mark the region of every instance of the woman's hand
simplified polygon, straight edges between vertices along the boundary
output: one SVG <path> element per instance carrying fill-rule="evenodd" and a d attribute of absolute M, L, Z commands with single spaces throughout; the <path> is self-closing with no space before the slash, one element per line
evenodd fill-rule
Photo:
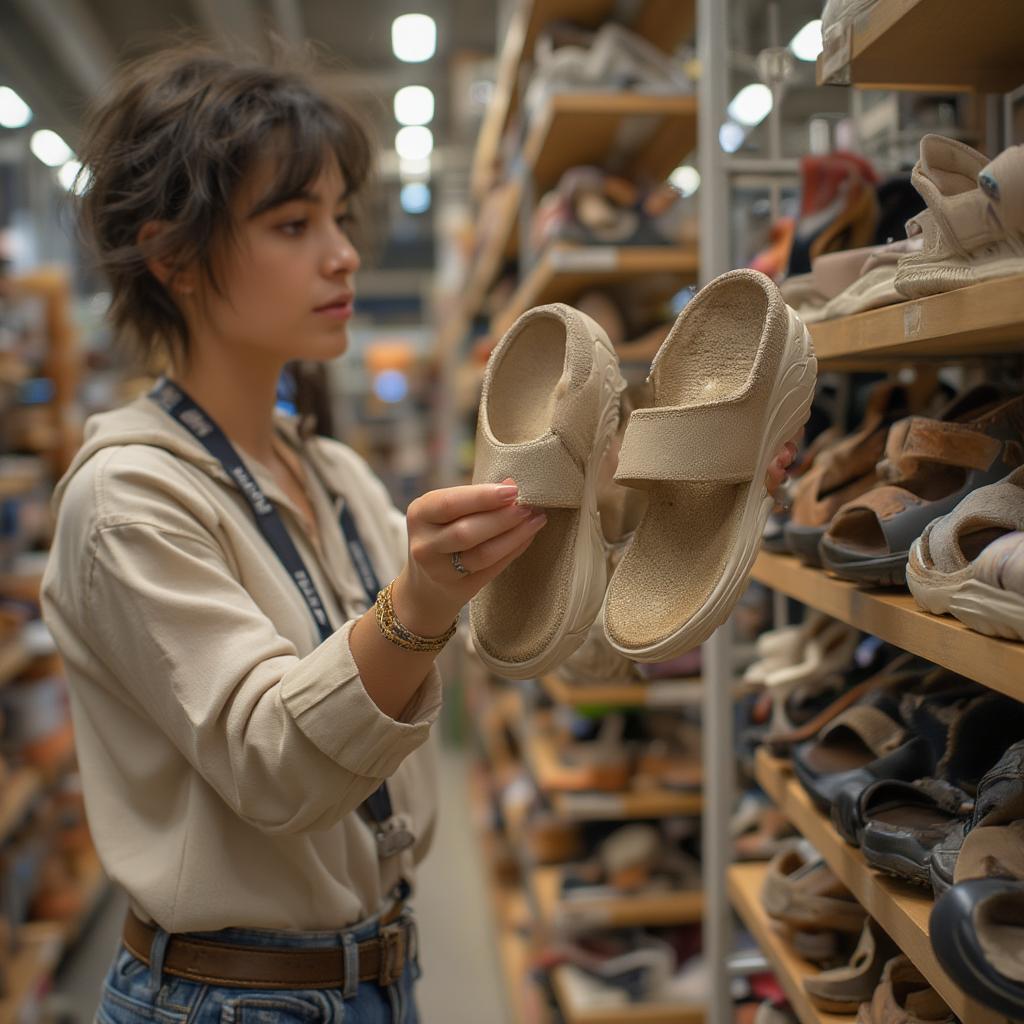
<path fill-rule="evenodd" d="M 518 491 L 513 480 L 498 484 L 462 486 L 429 492 L 414 501 L 408 508 L 409 559 L 392 592 L 396 615 L 411 630 L 423 636 L 442 635 L 465 604 L 527 549 L 548 518 L 542 513 L 515 503 Z M 458 552 L 465 575 L 459 573 L 452 558 Z"/>
<path fill-rule="evenodd" d="M 797 439 L 786 442 L 776 455 L 768 470 L 765 483 L 768 490 L 773 498 L 778 499 L 780 490 L 787 480 L 789 467 L 793 464 L 798 450 Z"/>

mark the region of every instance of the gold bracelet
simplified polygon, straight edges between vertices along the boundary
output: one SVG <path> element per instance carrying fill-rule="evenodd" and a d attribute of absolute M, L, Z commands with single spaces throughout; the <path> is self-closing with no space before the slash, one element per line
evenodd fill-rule
<path fill-rule="evenodd" d="M 458 617 L 443 636 L 431 638 L 423 637 L 410 631 L 397 617 L 393 607 L 392 596 L 393 580 L 379 593 L 374 606 L 376 621 L 383 636 L 392 643 L 405 650 L 423 653 L 436 653 L 442 650 L 456 633 L 458 622 Z"/>

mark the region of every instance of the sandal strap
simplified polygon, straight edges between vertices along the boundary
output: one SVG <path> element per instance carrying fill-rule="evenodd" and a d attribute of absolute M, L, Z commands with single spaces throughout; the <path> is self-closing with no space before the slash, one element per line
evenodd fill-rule
<path fill-rule="evenodd" d="M 840 730 L 851 732 L 877 757 L 882 757 L 898 748 L 906 739 L 906 730 L 883 711 L 869 704 L 859 704 L 847 709 L 839 715 L 820 732 L 821 742 L 827 742 L 830 736 Z"/>
<path fill-rule="evenodd" d="M 488 439 L 483 431 L 478 431 L 473 483 L 497 483 L 509 478 L 514 479 L 519 487 L 519 503 L 545 508 L 580 508 L 584 489 L 584 473 L 582 467 L 576 462 L 559 437 L 551 432 L 535 441 L 518 444 L 498 444 Z"/>
<path fill-rule="evenodd" d="M 966 425 L 931 419 L 919 416 L 911 416 L 897 422 L 889 430 L 884 457 L 878 464 L 879 475 L 893 483 L 913 477 L 921 470 L 922 464 L 935 463 L 972 470 L 987 471 L 1003 451 L 1004 442 Z"/>
<path fill-rule="evenodd" d="M 631 416 L 622 442 L 615 480 L 635 487 L 647 481 L 674 481 L 740 483 L 753 480 L 757 472 L 759 448 L 750 434 L 753 418 L 751 405 L 758 401 L 752 394 L 737 400 L 721 404 L 689 407 L 660 407 L 636 410 Z M 746 437 L 752 443 L 742 443 Z"/>

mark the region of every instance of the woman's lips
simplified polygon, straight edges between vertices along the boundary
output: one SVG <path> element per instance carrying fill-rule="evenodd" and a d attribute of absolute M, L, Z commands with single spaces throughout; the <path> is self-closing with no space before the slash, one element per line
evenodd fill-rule
<path fill-rule="evenodd" d="M 342 300 L 319 307 L 315 308 L 316 313 L 335 319 L 347 319 L 351 317 L 353 313 L 353 299 Z"/>

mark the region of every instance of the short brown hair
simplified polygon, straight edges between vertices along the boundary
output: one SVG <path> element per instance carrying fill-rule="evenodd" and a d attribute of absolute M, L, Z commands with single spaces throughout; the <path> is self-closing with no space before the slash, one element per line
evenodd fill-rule
<path fill-rule="evenodd" d="M 231 234 L 230 204 L 241 180 L 272 144 L 278 163 L 269 201 L 272 206 L 295 195 L 317 177 L 330 154 L 337 160 L 350 195 L 362 187 L 370 170 L 371 148 L 367 131 L 351 111 L 320 94 L 303 74 L 190 45 L 176 47 L 126 65 L 89 117 L 80 158 L 83 165 L 79 223 L 111 285 L 110 317 L 120 339 L 129 340 L 145 361 L 159 353 L 188 355 L 189 339 L 185 319 L 166 288 L 149 272 L 147 261 L 156 257 L 175 267 L 198 264 L 209 282 L 217 288 L 212 243 Z M 145 244 L 139 244 L 139 229 L 149 221 L 167 221 L 170 227 Z"/>

